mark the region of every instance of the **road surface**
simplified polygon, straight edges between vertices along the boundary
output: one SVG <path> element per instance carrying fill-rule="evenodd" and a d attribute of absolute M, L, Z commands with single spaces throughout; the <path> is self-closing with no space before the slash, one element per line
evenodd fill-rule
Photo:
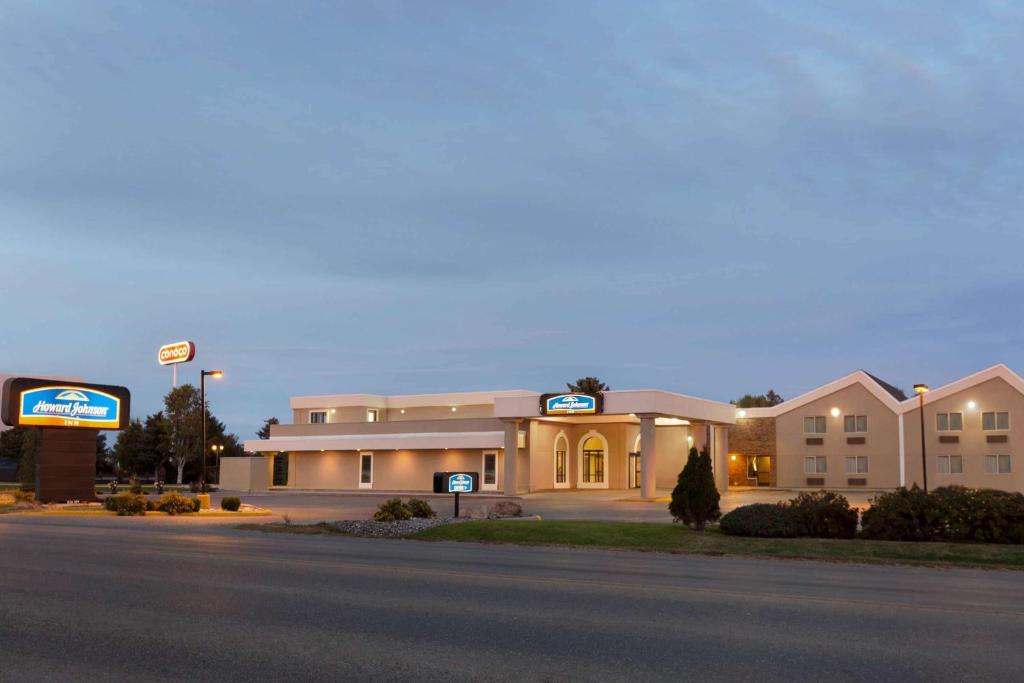
<path fill-rule="evenodd" d="M 0 681 L 42 680 L 239 681 L 516 680 L 520 681 L 843 680 L 1021 680 L 1024 666 L 1024 573 L 869 566 L 639 553 L 355 539 L 246 532 L 191 519 L 45 519 L 0 516 L 0 568 L 4 589 L 0 603 Z"/>

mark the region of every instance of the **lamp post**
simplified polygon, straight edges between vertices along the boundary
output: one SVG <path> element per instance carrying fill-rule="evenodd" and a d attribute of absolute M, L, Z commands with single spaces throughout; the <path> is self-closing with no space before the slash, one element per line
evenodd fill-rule
<path fill-rule="evenodd" d="M 209 447 L 214 456 L 214 463 L 219 473 L 219 460 L 224 448 L 224 444 L 214 444 Z M 204 472 L 205 475 L 205 469 Z"/>
<path fill-rule="evenodd" d="M 202 467 L 200 481 L 200 489 L 204 494 L 207 490 L 206 481 L 207 436 L 207 424 L 206 405 L 205 382 L 207 376 L 218 379 L 223 376 L 222 370 L 201 370 L 201 409 L 202 431 Z"/>
<path fill-rule="evenodd" d="M 914 390 L 919 396 L 919 404 L 922 452 L 922 464 L 923 489 L 926 495 L 928 491 L 927 476 L 926 445 L 924 411 L 924 394 L 929 391 L 929 387 L 925 384 L 914 384 Z"/>

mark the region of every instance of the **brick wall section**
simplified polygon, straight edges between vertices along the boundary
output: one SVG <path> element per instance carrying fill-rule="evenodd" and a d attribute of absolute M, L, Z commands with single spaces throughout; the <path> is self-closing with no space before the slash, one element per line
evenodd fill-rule
<path fill-rule="evenodd" d="M 736 424 L 729 426 L 729 452 L 739 456 L 735 462 L 730 459 L 730 485 L 748 485 L 752 483 L 746 477 L 746 455 L 757 456 L 772 456 L 772 485 L 776 485 L 776 464 L 777 460 L 776 443 L 776 426 L 774 418 L 738 418 Z"/>

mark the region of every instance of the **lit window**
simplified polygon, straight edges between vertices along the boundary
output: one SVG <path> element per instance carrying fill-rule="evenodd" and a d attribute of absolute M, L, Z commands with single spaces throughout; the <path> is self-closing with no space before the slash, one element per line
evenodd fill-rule
<path fill-rule="evenodd" d="M 484 485 L 496 485 L 496 453 L 484 453 L 483 482 Z"/>
<path fill-rule="evenodd" d="M 946 474 L 963 474 L 962 456 L 957 455 L 950 456 L 942 455 L 938 456 L 937 467 L 939 473 Z"/>
<path fill-rule="evenodd" d="M 327 410 L 320 410 L 318 411 L 310 411 L 309 416 L 310 424 L 323 424 L 327 422 Z"/>
<path fill-rule="evenodd" d="M 827 472 L 827 460 L 825 456 L 809 456 L 805 458 L 805 474 L 822 474 Z"/>
<path fill-rule="evenodd" d="M 371 408 L 367 410 L 367 422 L 377 422 L 379 418 L 379 410 L 377 409 Z"/>
<path fill-rule="evenodd" d="M 582 457 L 582 483 L 604 483 L 604 453 L 603 442 L 599 439 L 595 437 L 590 437 L 584 443 Z"/>
<path fill-rule="evenodd" d="M 867 456 L 848 456 L 846 459 L 846 474 L 864 474 L 868 472 L 868 460 Z"/>
<path fill-rule="evenodd" d="M 849 433 L 865 433 L 868 431 L 867 426 L 867 415 L 846 415 L 844 418 L 844 432 Z"/>
<path fill-rule="evenodd" d="M 804 432 L 808 434 L 822 434 L 826 433 L 827 423 L 825 416 L 809 416 L 804 418 Z"/>
<path fill-rule="evenodd" d="M 953 412 L 949 413 L 936 413 L 936 429 L 941 432 L 950 431 L 962 431 L 963 427 L 963 414 L 960 412 Z"/>
<path fill-rule="evenodd" d="M 985 455 L 985 473 L 992 474 L 1006 474 L 1011 472 L 1010 459 L 1010 455 Z"/>
<path fill-rule="evenodd" d="M 982 415 L 982 429 L 987 431 L 996 430 L 1009 430 L 1009 412 L 984 412 Z"/>

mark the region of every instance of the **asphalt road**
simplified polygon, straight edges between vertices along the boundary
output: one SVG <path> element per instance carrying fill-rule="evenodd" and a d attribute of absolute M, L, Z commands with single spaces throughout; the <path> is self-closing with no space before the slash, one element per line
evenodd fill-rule
<path fill-rule="evenodd" d="M 157 680 L 177 681 L 575 680 L 875 680 L 1021 680 L 1024 664 L 1024 573 L 884 567 L 759 560 L 262 534 L 185 519 L 52 519 L 0 516 L 0 681 Z"/>

